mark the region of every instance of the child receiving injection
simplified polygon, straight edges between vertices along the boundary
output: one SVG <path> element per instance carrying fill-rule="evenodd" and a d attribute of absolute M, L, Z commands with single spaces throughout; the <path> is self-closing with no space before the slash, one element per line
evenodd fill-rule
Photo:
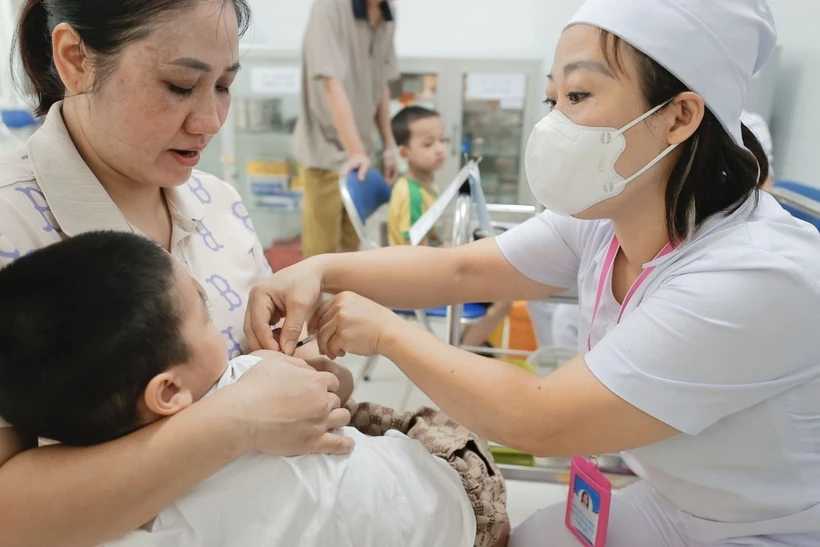
<path fill-rule="evenodd" d="M 224 340 L 210 319 L 205 292 L 178 262 L 148 239 L 126 233 L 94 232 L 74 237 L 24 256 L 0 271 L 0 414 L 25 436 L 46 438 L 70 445 L 90 445 L 107 442 L 186 408 L 217 389 L 227 389 L 261 359 L 255 355 L 243 356 L 228 362 Z M 348 426 L 340 433 L 357 441 L 353 453 L 346 456 L 309 455 L 290 459 L 255 453 L 239 459 L 193 489 L 138 530 L 106 545 L 124 547 L 242 546 L 247 547 L 489 546 L 506 544 L 507 526 L 503 482 L 483 442 L 439 413 L 429 410 L 404 415 L 365 403 L 353 415 L 353 424 L 380 437 L 369 437 Z M 312 364 L 341 378 L 340 398 L 348 398 L 352 390 L 352 375 L 331 362 L 322 359 Z M 454 439 L 460 448 L 431 454 L 425 447 L 451 446 Z"/>

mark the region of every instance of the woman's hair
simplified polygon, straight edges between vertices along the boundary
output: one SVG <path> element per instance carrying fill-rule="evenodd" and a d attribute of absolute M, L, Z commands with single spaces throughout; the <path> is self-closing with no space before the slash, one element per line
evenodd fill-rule
<path fill-rule="evenodd" d="M 769 170 L 768 160 L 759 141 L 746 126 L 742 124 L 743 147 L 739 146 L 707 106 L 702 122 L 695 132 L 681 147 L 681 154 L 669 177 L 665 197 L 667 231 L 671 241 L 683 241 L 706 219 L 718 213 L 732 214 L 752 195 L 757 199 L 756 189 L 765 184 Z M 690 89 L 662 66 L 615 35 L 601 31 L 601 46 L 605 59 L 620 72 L 624 73 L 620 55 L 623 48 L 635 57 L 643 93 L 649 107 L 655 107 Z"/>
<path fill-rule="evenodd" d="M 100 84 L 113 69 L 118 55 L 124 47 L 149 35 L 153 26 L 161 17 L 188 9 L 198 0 L 26 0 L 21 9 L 12 56 L 18 51 L 33 92 L 37 95 L 38 102 L 36 110 L 38 115 L 45 115 L 52 105 L 64 98 L 65 89 L 54 64 L 52 44 L 52 32 L 57 25 L 66 22 L 80 35 L 83 47 L 94 57 L 96 86 Z M 251 11 L 247 0 L 221 0 L 234 6 L 239 24 L 240 36 L 249 28 Z"/>

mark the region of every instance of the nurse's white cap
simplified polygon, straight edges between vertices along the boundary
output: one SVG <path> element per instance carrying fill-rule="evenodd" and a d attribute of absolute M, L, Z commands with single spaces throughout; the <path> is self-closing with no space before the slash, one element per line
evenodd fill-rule
<path fill-rule="evenodd" d="M 747 87 L 753 75 L 764 65 L 774 50 L 777 38 L 773 16 L 765 0 L 588 0 L 573 17 L 568 25 L 587 24 L 607 31 L 619 37 L 663 66 L 691 89 L 702 96 L 706 104 L 736 142 L 742 146 L 740 115 L 745 103 Z"/>

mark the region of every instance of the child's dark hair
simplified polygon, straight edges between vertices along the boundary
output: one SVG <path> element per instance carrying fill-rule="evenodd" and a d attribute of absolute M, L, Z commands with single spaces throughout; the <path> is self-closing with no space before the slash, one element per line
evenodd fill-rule
<path fill-rule="evenodd" d="M 439 114 L 435 111 L 419 106 L 408 106 L 397 113 L 393 118 L 391 122 L 392 129 L 397 146 L 405 146 L 409 144 L 411 137 L 411 124 L 419 120 L 430 118 L 438 118 Z"/>
<path fill-rule="evenodd" d="M 112 232 L 92 232 L 75 237 L 23 256 L 0 271 L 0 415 L 26 437 L 43 437 L 72 445 L 90 445 L 108 441 L 139 428 L 138 403 L 151 378 L 177 364 L 186 363 L 190 353 L 181 335 L 181 322 L 175 290 L 173 258 L 152 241 L 136 235 Z"/>

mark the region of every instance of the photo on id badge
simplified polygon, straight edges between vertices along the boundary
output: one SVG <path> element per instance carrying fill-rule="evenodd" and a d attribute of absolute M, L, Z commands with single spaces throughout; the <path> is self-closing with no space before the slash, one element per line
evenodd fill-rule
<path fill-rule="evenodd" d="M 573 527 L 588 541 L 590 545 L 595 545 L 598 527 L 598 518 L 600 514 L 601 502 L 600 495 L 581 477 L 576 475 L 573 487 L 573 497 L 571 515 L 571 522 Z"/>
<path fill-rule="evenodd" d="M 605 546 L 611 496 L 611 483 L 595 467 L 591 462 L 586 459 L 575 457 L 571 466 L 570 486 L 568 496 L 566 515 L 566 525 L 581 544 L 587 547 L 600 547 Z"/>

